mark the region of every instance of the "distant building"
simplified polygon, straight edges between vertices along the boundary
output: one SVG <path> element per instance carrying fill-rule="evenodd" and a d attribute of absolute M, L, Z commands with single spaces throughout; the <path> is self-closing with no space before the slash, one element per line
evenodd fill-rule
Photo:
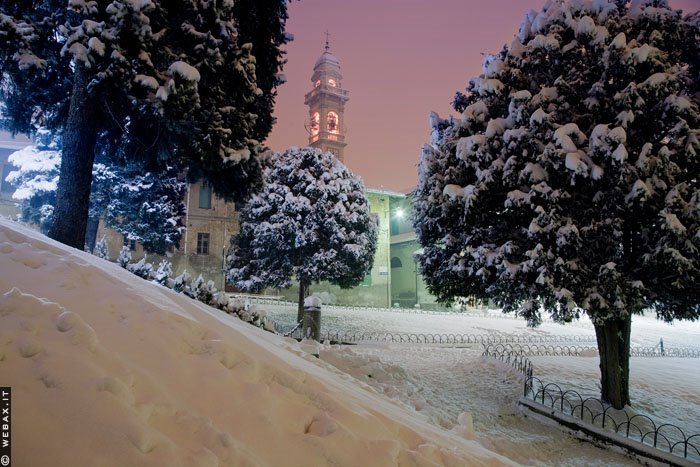
<path fill-rule="evenodd" d="M 0 132 L 0 172 L 2 177 L 0 180 L 0 216 L 12 218 L 16 218 L 19 213 L 18 202 L 12 198 L 15 188 L 13 185 L 5 180 L 11 171 L 16 170 L 14 166 L 9 163 L 8 158 L 14 152 L 31 144 L 31 141 L 22 135 L 13 136 L 6 132 Z"/>
<path fill-rule="evenodd" d="M 413 255 L 420 250 L 411 222 L 411 197 L 406 194 L 373 188 L 366 188 L 370 209 L 378 221 L 378 245 L 373 267 L 360 285 L 351 289 L 341 289 L 328 283 L 311 284 L 311 292 L 321 296 L 324 303 L 388 307 L 392 306 L 432 308 L 436 307 L 434 296 L 428 294 Z M 174 274 L 179 276 L 184 270 L 194 277 L 200 274 L 207 280 L 213 280 L 218 289 L 235 291 L 225 283 L 224 271 L 230 236 L 238 232 L 239 220 L 235 205 L 219 199 L 205 183 L 189 184 L 186 201 L 187 211 L 185 222 L 187 229 L 178 249 L 167 259 L 172 262 Z M 349 100 L 350 92 L 342 87 L 342 75 L 339 61 L 326 45 L 325 50 L 316 62 L 311 76 L 312 88 L 305 96 L 305 103 L 309 108 L 309 117 L 305 124 L 308 134 L 308 145 L 330 152 L 344 162 L 346 145 L 345 105 Z M 111 257 L 115 259 L 124 243 L 122 236 L 101 227 L 98 237 L 107 236 Z M 266 290 L 265 294 L 280 296 L 292 301 L 297 301 L 298 285 L 288 289 Z M 143 257 L 144 252 L 138 244 L 131 244 L 133 261 Z M 154 255 L 148 258 L 156 267 L 160 257 Z"/>
<path fill-rule="evenodd" d="M 413 255 L 420 250 L 410 221 L 411 209 L 410 195 L 380 189 L 366 188 L 370 209 L 378 221 L 378 245 L 373 267 L 359 286 L 344 290 L 326 283 L 311 284 L 311 292 L 320 295 L 324 303 L 376 306 L 435 307 L 435 300 L 426 290 Z M 180 242 L 180 247 L 164 258 L 172 262 L 174 275 L 187 271 L 193 278 L 201 274 L 205 280 L 212 280 L 218 289 L 233 291 L 225 282 L 225 266 L 230 237 L 239 231 L 239 216 L 234 203 L 229 203 L 217 197 L 205 183 L 200 182 L 188 185 L 186 199 L 186 232 Z M 349 99 L 349 91 L 342 88 L 342 77 L 339 60 L 332 54 L 327 42 L 325 50 L 316 62 L 311 76 L 312 88 L 305 96 L 305 104 L 309 106 L 309 117 L 306 123 L 309 145 L 331 153 L 344 163 L 346 143 L 345 106 Z M 13 168 L 6 159 L 11 153 L 31 143 L 27 138 L 14 139 L 0 132 L 0 164 L 3 174 L 0 195 L 0 215 L 16 216 L 19 211 L 16 202 L 11 198 L 14 188 L 4 180 Z M 106 238 L 111 259 L 116 260 L 123 245 L 127 245 L 132 253 L 132 262 L 141 259 L 145 253 L 139 243 L 126 241 L 122 235 L 105 227 L 101 222 L 96 239 Z M 298 286 L 285 290 L 267 290 L 267 294 L 279 295 L 293 301 L 297 300 Z M 162 258 L 157 255 L 149 255 L 148 260 L 156 267 Z"/>
<path fill-rule="evenodd" d="M 344 155 L 346 129 L 344 115 L 344 107 L 349 98 L 349 92 L 341 87 L 342 77 L 339 60 L 330 52 L 328 42 L 326 42 L 325 51 L 315 63 L 311 79 L 313 86 L 312 90 L 305 95 L 304 103 L 309 106 L 309 119 L 305 125 L 309 134 L 309 146 L 321 149 L 324 152 L 329 152 L 335 155 L 341 162 L 345 162 Z"/>
<path fill-rule="evenodd" d="M 411 221 L 411 197 L 406 194 L 373 188 L 367 188 L 367 195 L 372 213 L 376 214 L 379 224 L 378 245 L 373 268 L 360 286 L 347 290 L 325 283 L 311 285 L 311 293 L 320 294 L 325 303 L 351 304 L 358 305 L 436 308 L 435 298 L 427 292 L 413 255 L 420 250 Z M 343 162 L 345 157 L 344 150 L 347 144 L 344 112 L 345 104 L 349 99 L 349 92 L 342 88 L 342 76 L 339 60 L 331 52 L 327 42 L 325 50 L 316 62 L 311 76 L 312 90 L 305 95 L 305 104 L 309 106 L 309 119 L 305 125 L 309 134 L 309 145 L 333 153 Z M 297 288 L 281 292 L 289 300 L 296 300 Z"/>

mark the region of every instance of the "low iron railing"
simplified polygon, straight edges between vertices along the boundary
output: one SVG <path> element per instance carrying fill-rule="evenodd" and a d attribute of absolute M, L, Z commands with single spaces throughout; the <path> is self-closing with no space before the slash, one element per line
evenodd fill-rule
<path fill-rule="evenodd" d="M 659 424 L 647 415 L 631 413 L 624 409 L 615 409 L 610 405 L 595 397 L 587 397 L 574 390 L 564 389 L 557 383 L 547 383 L 533 375 L 532 363 L 524 351 L 528 346 L 497 345 L 485 344 L 483 355 L 506 363 L 524 375 L 523 396 L 540 404 L 577 419 L 582 423 L 605 429 L 655 448 L 694 462 L 700 461 L 700 434 L 688 434 L 679 426 L 668 423 Z M 559 355 L 566 355 L 565 350 L 561 349 Z"/>
<path fill-rule="evenodd" d="M 521 343 L 514 341 L 501 344 L 494 350 L 499 351 L 508 351 L 519 352 L 528 356 L 581 356 L 587 353 L 598 353 L 597 346 L 586 346 L 566 344 L 560 344 L 554 345 L 531 343 Z M 700 358 L 700 350 L 687 348 L 667 348 L 661 352 L 658 347 L 630 347 L 630 357 L 666 357 L 689 358 Z M 563 339 L 562 342 L 574 342 L 569 340 Z M 591 342 L 596 342 L 594 337 Z"/>

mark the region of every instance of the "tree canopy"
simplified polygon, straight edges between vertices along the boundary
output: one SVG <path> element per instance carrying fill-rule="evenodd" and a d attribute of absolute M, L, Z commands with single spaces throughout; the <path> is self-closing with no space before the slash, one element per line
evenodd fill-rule
<path fill-rule="evenodd" d="M 261 167 L 257 156 L 270 129 L 274 87 L 281 83 L 276 77 L 283 63 L 279 47 L 290 38 L 283 33 L 286 16 L 286 2 L 282 0 L 257 2 L 203 2 L 146 0 L 141 2 L 111 1 L 53 0 L 39 3 L 33 2 L 0 1 L 0 62 L 3 126 L 15 132 L 30 132 L 33 109 L 40 107 L 50 130 L 62 132 L 64 154 L 53 225 L 48 234 L 65 243 L 82 248 L 88 211 L 91 171 L 97 147 L 122 160 L 138 160 L 146 171 L 157 172 L 166 165 L 186 171 L 191 180 L 205 179 L 223 199 L 239 200 L 261 185 Z M 256 17 L 259 27 L 255 35 L 249 34 L 245 21 Z M 256 69 L 256 46 L 265 65 Z"/>
<path fill-rule="evenodd" d="M 238 288 L 256 293 L 268 287 L 288 288 L 295 278 L 300 284 L 300 306 L 306 290 L 311 283 L 325 280 L 344 288 L 358 285 L 371 268 L 377 243 L 377 220 L 371 216 L 363 182 L 355 176 L 333 155 L 313 148 L 292 148 L 283 153 L 273 155 L 265 172 L 265 186 L 261 192 L 252 196 L 241 211 L 239 234 L 232 236 L 228 263 L 228 280 Z"/>
<path fill-rule="evenodd" d="M 140 242 L 146 251 L 163 254 L 172 247 L 177 247 L 185 228 L 183 220 L 185 212 L 184 197 L 186 186 L 175 169 L 164 169 L 158 174 L 150 172 L 143 174 L 138 163 L 125 166 L 110 165 L 100 161 L 93 166 L 89 213 L 94 232 L 88 232 L 88 237 L 95 237 L 100 219 L 104 219 L 105 225 L 122 234 L 125 238 Z M 20 202 L 22 220 L 38 226 L 44 233 L 49 227 L 53 217 L 62 154 L 60 141 L 44 128 L 36 131 L 34 144 L 15 152 L 9 156 L 9 161 L 18 168 L 6 177 L 17 188 L 12 197 Z"/>
<path fill-rule="evenodd" d="M 529 12 L 512 44 L 485 60 L 483 74 L 471 79 L 466 93 L 458 93 L 453 106 L 462 116 L 444 120 L 432 114 L 432 144 L 424 146 L 419 166 L 420 180 L 414 199 L 414 224 L 424 251 L 419 262 L 429 290 L 444 302 L 468 295 L 493 298 L 506 312 L 515 312 L 537 326 L 545 311 L 556 321 L 567 322 L 586 313 L 595 325 L 601 358 L 603 398 L 618 406 L 630 402 L 627 390 L 630 316 L 651 306 L 662 320 L 697 319 L 700 315 L 700 141 L 699 86 L 700 24 L 698 13 L 685 17 L 662 0 L 604 1 L 548 1 L 541 12 Z"/>

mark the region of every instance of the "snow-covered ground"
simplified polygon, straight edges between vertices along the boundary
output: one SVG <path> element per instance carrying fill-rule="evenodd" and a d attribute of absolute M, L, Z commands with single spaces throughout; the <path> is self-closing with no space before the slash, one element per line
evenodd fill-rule
<path fill-rule="evenodd" d="M 106 261 L 59 244 L 14 223 L 0 219 L 0 385 L 12 387 L 12 453 L 15 466 L 64 466 L 87 465 L 116 466 L 279 466 L 514 465 L 511 461 L 488 450 L 477 442 L 423 420 L 330 365 L 304 352 L 296 341 L 281 338 L 158 285 L 149 283 Z"/>
<path fill-rule="evenodd" d="M 0 384 L 13 386 L 13 453 L 16 465 L 74 465 L 77 458 L 84 464 L 115 465 L 253 465 L 287 466 L 366 465 L 502 465 L 513 461 L 538 465 L 633 465 L 636 461 L 618 452 L 600 449 L 562 432 L 559 428 L 524 415 L 514 404 L 522 389 L 522 377 L 503 364 L 481 356 L 481 345 L 451 346 L 379 344 L 321 347 L 319 360 L 304 352 L 304 345 L 259 330 L 221 312 L 143 280 L 106 261 L 63 246 L 14 223 L 0 219 Z M 586 324 L 565 327 L 548 322 L 534 331 L 520 321 L 486 316 L 427 315 L 326 308 L 323 313 L 325 327 L 336 321 L 336 328 L 407 333 L 593 335 Z M 633 399 L 691 426 L 687 430 L 697 432 L 700 379 L 699 359 L 645 358 L 632 361 Z M 597 359 L 589 357 L 533 357 L 537 375 L 582 387 L 586 381 L 595 392 Z M 634 344 L 653 346 L 662 335 L 667 346 L 692 346 L 700 330 L 697 325 L 656 326 L 646 321 L 635 327 Z M 290 307 L 265 305 L 274 316 L 294 313 Z"/>
<path fill-rule="evenodd" d="M 627 465 L 637 463 L 619 452 L 601 449 L 580 442 L 557 428 L 528 418 L 517 408 L 515 402 L 522 394 L 523 378 L 506 364 L 481 356 L 483 347 L 479 345 L 455 346 L 375 343 L 355 346 L 323 346 L 321 358 L 370 385 L 400 403 L 414 409 L 426 419 L 445 428 L 459 430 L 459 415 L 464 412 L 471 414 L 476 439 L 494 451 L 504 453 L 519 462 L 540 465 Z M 326 307 L 322 313 L 323 328 L 360 333 L 483 334 L 497 336 L 557 336 L 564 342 L 571 336 L 595 336 L 590 322 L 582 321 L 564 326 L 548 321 L 536 329 L 528 328 L 523 320 L 511 319 L 494 310 L 473 310 L 464 314 L 420 314 L 412 312 L 384 311 Z M 635 411 L 647 414 L 657 421 L 676 424 L 689 433 L 700 433 L 700 358 L 673 358 L 633 357 L 631 361 L 631 394 Z M 585 353 L 580 357 L 531 357 L 535 376 L 592 397 L 599 396 L 599 371 L 597 353 Z M 673 347 L 698 349 L 700 323 L 679 322 L 671 325 L 659 321 L 650 316 L 638 316 L 633 319 L 632 346 L 655 347 L 662 336 L 666 349 Z M 292 306 L 266 304 L 265 307 L 273 318 L 287 325 L 297 313 Z M 582 345 L 595 346 L 595 342 Z"/>

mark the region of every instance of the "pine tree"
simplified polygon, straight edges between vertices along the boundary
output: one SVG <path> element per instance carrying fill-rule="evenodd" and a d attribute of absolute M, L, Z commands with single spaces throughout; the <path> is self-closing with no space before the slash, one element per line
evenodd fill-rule
<path fill-rule="evenodd" d="M 93 253 L 97 257 L 109 260 L 109 251 L 105 235 L 96 243 Z"/>
<path fill-rule="evenodd" d="M 105 224 L 128 238 L 139 241 L 145 250 L 162 255 L 171 248 L 178 245 L 185 228 L 183 222 L 185 211 L 184 199 L 186 184 L 178 179 L 177 174 L 171 169 L 158 174 L 150 172 L 143 175 L 139 174 L 132 168 L 123 168 L 118 173 L 118 178 L 112 182 L 107 193 L 109 200 L 104 210 Z"/>
<path fill-rule="evenodd" d="M 182 0 L 133 2 L 119 0 L 73 1 L 51 0 L 39 3 L 1 0 L 0 41 L 0 66 L 3 126 L 14 132 L 30 132 L 31 109 L 37 106 L 46 114 L 48 129 L 62 131 L 63 154 L 54 221 L 48 235 L 71 246 L 82 248 L 85 237 L 92 170 L 97 146 L 127 160 L 138 160 L 147 171 L 158 172 L 165 165 L 184 169 L 192 180 L 204 179 L 225 199 L 238 200 L 261 185 L 261 170 L 258 156 L 265 133 L 255 129 L 259 111 L 267 112 L 272 108 L 259 105 L 258 98 L 264 93 L 257 85 L 255 60 L 251 44 L 242 42 L 233 2 L 191 2 Z M 280 41 L 256 42 L 262 55 L 278 56 L 266 50 L 279 48 Z M 281 1 L 278 10 L 281 18 L 286 18 L 286 3 Z M 277 73 L 281 65 L 279 61 L 263 71 Z"/>
<path fill-rule="evenodd" d="M 131 251 L 128 245 L 124 245 L 120 251 L 120 253 L 118 257 L 117 262 L 121 267 L 126 269 L 132 259 Z"/>
<path fill-rule="evenodd" d="M 38 226 L 42 232 L 46 233 L 51 225 L 55 203 L 55 192 L 58 181 L 61 158 L 61 153 L 58 143 L 51 133 L 44 128 L 40 128 L 36 131 L 34 144 L 14 152 L 8 157 L 8 161 L 18 169 L 9 173 L 6 179 L 17 188 L 13 195 L 13 199 L 18 200 L 20 205 L 20 217 L 23 222 Z"/>
<path fill-rule="evenodd" d="M 158 283 L 162 285 L 167 287 L 169 284 L 169 280 L 173 273 L 172 266 L 171 262 L 166 260 L 162 260 L 159 265 L 154 276 L 154 280 Z"/>
<path fill-rule="evenodd" d="M 269 167 L 265 171 L 265 185 L 261 193 L 253 196 L 242 209 L 240 233 L 232 237 L 228 266 L 228 280 L 237 287 L 252 292 L 259 292 L 267 287 L 290 287 L 294 277 L 299 283 L 299 320 L 302 312 L 303 301 L 312 283 L 325 280 L 344 288 L 357 286 L 371 268 L 378 238 L 376 220 L 371 216 L 363 183 L 331 154 L 312 148 L 292 148 L 283 153 L 272 156 Z"/>
<path fill-rule="evenodd" d="M 629 403 L 629 359 L 631 316 L 651 307 L 665 321 L 700 318 L 700 118 L 698 101 L 700 16 L 684 17 L 661 0 L 630 1 L 549 2 L 540 13 L 529 12 L 512 44 L 485 61 L 484 73 L 470 81 L 466 94 L 458 93 L 453 104 L 462 118 L 442 120 L 432 115 L 432 144 L 424 148 L 419 166 L 420 180 L 414 199 L 414 224 L 424 251 L 419 261 L 429 289 L 444 303 L 466 295 L 492 298 L 507 311 L 525 317 L 530 325 L 539 325 L 543 311 L 562 324 L 587 313 L 595 327 L 600 357 L 602 398 L 618 409 Z"/>
<path fill-rule="evenodd" d="M 125 166 L 110 165 L 105 158 L 94 164 L 90 197 L 89 216 L 90 221 L 87 236 L 88 247 L 93 248 L 100 218 L 105 220 L 105 225 L 130 239 L 140 242 L 146 251 L 163 255 L 171 247 L 177 247 L 185 228 L 183 222 L 185 211 L 184 199 L 186 184 L 172 167 L 165 168 L 158 174 L 150 172 L 143 174 L 143 170 L 136 162 Z M 12 197 L 20 201 L 22 221 L 40 226 L 43 232 L 47 231 L 55 205 L 62 153 L 59 140 L 44 128 L 40 128 L 36 134 L 35 143 L 10 155 L 9 160 L 19 169 L 11 172 L 6 178 L 18 188 Z"/>

